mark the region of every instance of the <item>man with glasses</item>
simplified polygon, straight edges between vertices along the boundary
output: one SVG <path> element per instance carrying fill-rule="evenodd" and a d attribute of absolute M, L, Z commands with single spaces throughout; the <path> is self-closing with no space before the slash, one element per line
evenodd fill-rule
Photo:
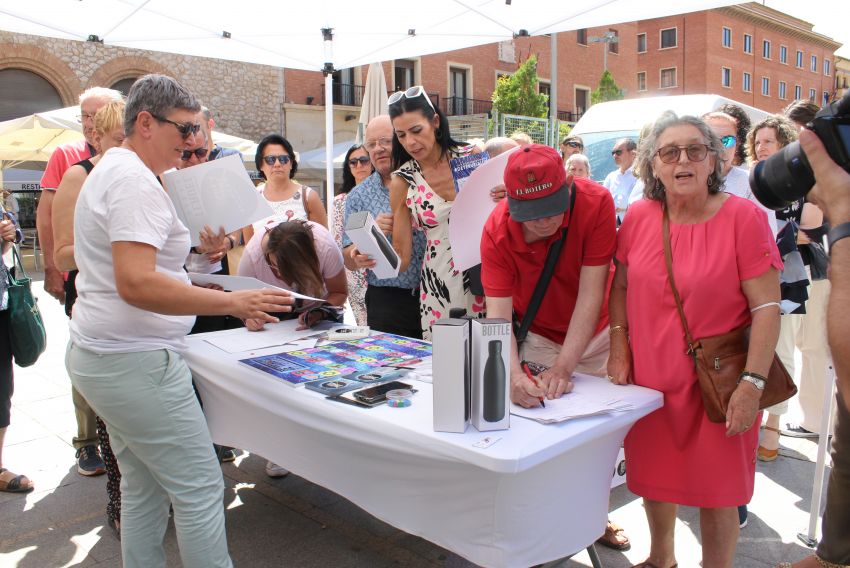
<path fill-rule="evenodd" d="M 372 329 L 420 339 L 422 334 L 419 310 L 419 277 L 425 246 L 425 234 L 419 230 L 414 230 L 411 260 L 407 270 L 390 279 L 378 279 L 372 270 L 366 270 L 368 285 L 365 298 L 367 314 L 367 323 Z M 372 174 L 350 192 L 345 202 L 345 219 L 355 212 L 366 210 L 370 212 L 381 230 L 391 239 L 393 224 L 388 188 L 392 172 L 392 161 L 391 157 L 393 134 L 392 124 L 389 115 L 380 115 L 369 122 L 365 131 L 365 146 L 375 170 Z M 375 267 L 375 261 L 359 252 L 347 235 L 343 234 L 342 241 L 344 263 L 349 270 L 368 269 Z"/>
<path fill-rule="evenodd" d="M 565 138 L 561 144 L 561 153 L 565 167 L 568 159 L 571 155 L 584 153 L 584 146 L 582 138 L 576 135 L 570 135 Z"/>
<path fill-rule="evenodd" d="M 98 110 L 110 102 L 123 100 L 121 93 L 112 89 L 93 87 L 80 94 L 80 112 L 78 120 L 82 126 L 83 139 L 57 147 L 51 155 L 41 181 L 42 190 L 37 210 L 36 226 L 44 264 L 44 289 L 61 303 L 65 304 L 66 288 L 74 286 L 73 279 L 66 282 L 65 275 L 56 268 L 53 255 L 54 245 L 52 209 L 55 192 L 68 168 L 82 160 L 92 157 L 97 153 L 93 145 L 95 134 L 94 117 Z M 76 454 L 78 473 L 85 476 L 96 476 L 104 474 L 106 470 L 98 448 L 95 414 L 81 395 L 72 386 L 72 396 L 77 424 L 77 434 L 72 441 Z M 66 314 L 70 317 L 70 309 L 66 306 Z"/>
<path fill-rule="evenodd" d="M 625 138 L 617 141 L 611 153 L 617 168 L 606 176 L 603 184 L 609 191 L 614 199 L 615 208 L 618 224 L 621 223 L 629 204 L 629 198 L 637 180 L 631 169 L 636 155 L 636 143 L 631 138 Z"/>

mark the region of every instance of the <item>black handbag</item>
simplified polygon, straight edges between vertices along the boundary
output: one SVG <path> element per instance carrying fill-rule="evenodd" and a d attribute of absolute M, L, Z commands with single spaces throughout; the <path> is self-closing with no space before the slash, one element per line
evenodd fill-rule
<path fill-rule="evenodd" d="M 8 292 L 9 329 L 11 348 L 15 363 L 21 367 L 26 367 L 35 363 L 46 348 L 46 330 L 37 304 L 37 300 L 33 295 L 31 289 L 31 279 L 27 276 L 16 247 L 12 247 L 14 258 L 14 277 L 11 271 L 7 271 L 9 287 Z"/>

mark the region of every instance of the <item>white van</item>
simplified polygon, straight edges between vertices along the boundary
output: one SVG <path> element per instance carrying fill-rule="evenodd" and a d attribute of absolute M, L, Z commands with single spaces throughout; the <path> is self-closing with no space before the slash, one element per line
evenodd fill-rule
<path fill-rule="evenodd" d="M 593 180 L 601 181 L 616 168 L 611 152 L 617 140 L 623 138 L 632 138 L 637 143 L 640 131 L 645 124 L 653 121 L 665 111 L 670 110 L 681 116 L 685 115 L 700 116 L 717 108 L 726 103 L 733 103 L 743 108 L 748 114 L 752 122 L 756 123 L 770 114 L 763 111 L 722 96 L 706 94 L 640 98 L 615 101 L 596 104 L 590 107 L 572 129 L 570 135 L 580 135 L 585 145 L 584 152 L 590 161 Z"/>

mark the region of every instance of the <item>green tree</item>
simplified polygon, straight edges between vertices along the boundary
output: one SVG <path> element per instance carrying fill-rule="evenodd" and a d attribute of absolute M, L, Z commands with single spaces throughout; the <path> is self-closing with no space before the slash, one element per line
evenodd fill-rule
<path fill-rule="evenodd" d="M 493 106 L 500 113 L 536 117 L 544 117 L 548 116 L 547 95 L 538 93 L 537 57 L 533 54 L 523 63 L 519 67 L 516 72 L 509 76 L 500 77 L 492 96 Z"/>
<path fill-rule="evenodd" d="M 611 73 L 606 68 L 601 77 L 597 89 L 591 92 L 591 100 L 592 104 L 609 101 L 624 99 L 624 92 L 616 83 Z"/>

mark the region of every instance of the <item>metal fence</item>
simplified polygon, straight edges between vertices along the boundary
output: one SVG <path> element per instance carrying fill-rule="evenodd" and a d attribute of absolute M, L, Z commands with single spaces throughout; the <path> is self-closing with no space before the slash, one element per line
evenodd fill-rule
<path fill-rule="evenodd" d="M 515 115 L 502 114 L 500 117 L 499 127 L 500 135 L 508 137 L 518 132 L 522 132 L 528 135 L 535 143 L 548 145 L 551 143 L 550 132 L 550 126 L 548 118 L 539 118 Z"/>

